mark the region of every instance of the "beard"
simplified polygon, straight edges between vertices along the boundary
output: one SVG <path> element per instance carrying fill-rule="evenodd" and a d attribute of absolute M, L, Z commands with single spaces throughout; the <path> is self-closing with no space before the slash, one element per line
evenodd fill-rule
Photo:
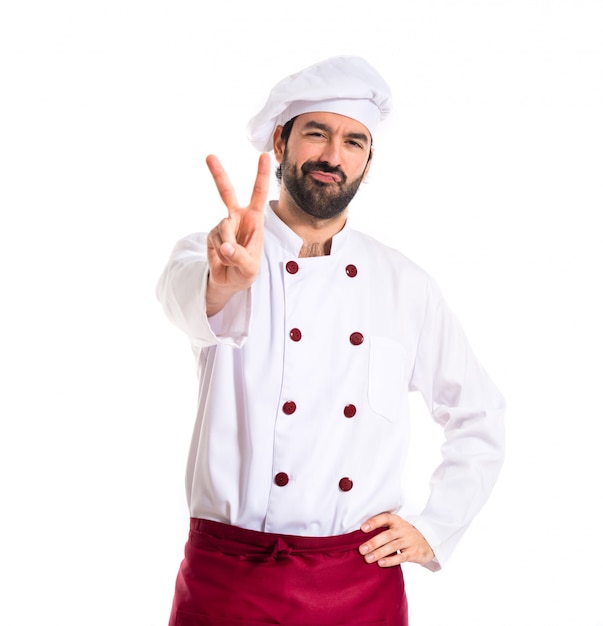
<path fill-rule="evenodd" d="M 299 168 L 288 160 L 285 149 L 281 166 L 282 176 L 282 182 L 292 199 L 300 209 L 309 215 L 321 219 L 330 219 L 340 214 L 346 209 L 356 193 L 363 179 L 363 175 L 348 183 L 347 177 L 339 167 L 329 166 L 327 162 L 315 161 L 307 161 Z M 335 174 L 340 177 L 340 182 L 325 183 L 314 179 L 308 174 L 312 171 L 318 171 Z"/>

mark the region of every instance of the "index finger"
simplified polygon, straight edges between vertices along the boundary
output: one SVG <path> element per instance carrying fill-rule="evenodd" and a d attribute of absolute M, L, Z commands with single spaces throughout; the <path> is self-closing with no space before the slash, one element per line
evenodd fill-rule
<path fill-rule="evenodd" d="M 372 517 L 362 524 L 361 529 L 365 533 L 378 528 L 389 528 L 392 521 L 392 514 L 387 512 L 383 512 Z"/>
<path fill-rule="evenodd" d="M 214 180 L 219 194 L 223 202 L 230 211 L 238 208 L 238 203 L 234 189 L 225 171 L 218 158 L 214 155 L 208 155 L 206 159 L 206 163 Z"/>
<path fill-rule="evenodd" d="M 259 157 L 257 173 L 249 205 L 249 209 L 260 212 L 264 212 L 266 201 L 268 196 L 270 183 L 270 158 L 269 154 L 264 152 Z"/>

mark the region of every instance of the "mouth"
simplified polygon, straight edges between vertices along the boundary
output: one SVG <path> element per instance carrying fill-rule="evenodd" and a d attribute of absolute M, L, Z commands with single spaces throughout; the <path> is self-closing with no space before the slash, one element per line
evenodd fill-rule
<path fill-rule="evenodd" d="M 341 182 L 341 177 L 337 174 L 325 172 L 323 171 L 313 170 L 307 173 L 315 180 L 319 182 L 327 184 L 332 183 L 337 183 Z"/>

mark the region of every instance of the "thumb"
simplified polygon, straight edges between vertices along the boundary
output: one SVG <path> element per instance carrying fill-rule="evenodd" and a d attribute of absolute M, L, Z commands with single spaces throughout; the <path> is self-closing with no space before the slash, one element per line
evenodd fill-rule
<path fill-rule="evenodd" d="M 227 258 L 231 258 L 234 255 L 235 251 L 235 247 L 229 242 L 223 242 L 220 248 L 220 251 L 223 256 Z"/>

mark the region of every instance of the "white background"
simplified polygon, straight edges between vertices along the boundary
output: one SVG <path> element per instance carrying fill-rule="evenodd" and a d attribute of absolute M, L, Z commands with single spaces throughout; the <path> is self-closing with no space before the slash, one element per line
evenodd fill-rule
<path fill-rule="evenodd" d="M 243 200 L 252 185 L 257 156 L 245 138 L 245 125 L 278 79 L 323 58 L 341 53 L 364 55 L 392 85 L 396 109 L 379 134 L 371 178 L 352 205 L 352 223 L 404 252 L 435 277 L 462 322 L 474 348 L 508 400 L 508 455 L 495 491 L 444 570 L 434 575 L 416 566 L 405 567 L 412 626 L 601 626 L 603 622 L 601 559 L 602 446 L 601 217 L 603 206 L 603 3 L 596 0 L 453 0 L 333 2 L 106 0 L 102 2 L 12 0 L 0 8 L 0 285 L 2 322 L 0 328 L 0 623 L 6 625 L 165 626 L 188 523 L 182 479 L 197 397 L 194 365 L 186 338 L 168 324 L 154 296 L 155 283 L 175 241 L 189 232 L 211 228 L 224 211 L 203 160 L 209 152 L 219 154 Z M 438 459 L 439 433 L 417 401 L 414 450 L 407 479 L 417 504 L 424 498 L 429 474 Z"/>

